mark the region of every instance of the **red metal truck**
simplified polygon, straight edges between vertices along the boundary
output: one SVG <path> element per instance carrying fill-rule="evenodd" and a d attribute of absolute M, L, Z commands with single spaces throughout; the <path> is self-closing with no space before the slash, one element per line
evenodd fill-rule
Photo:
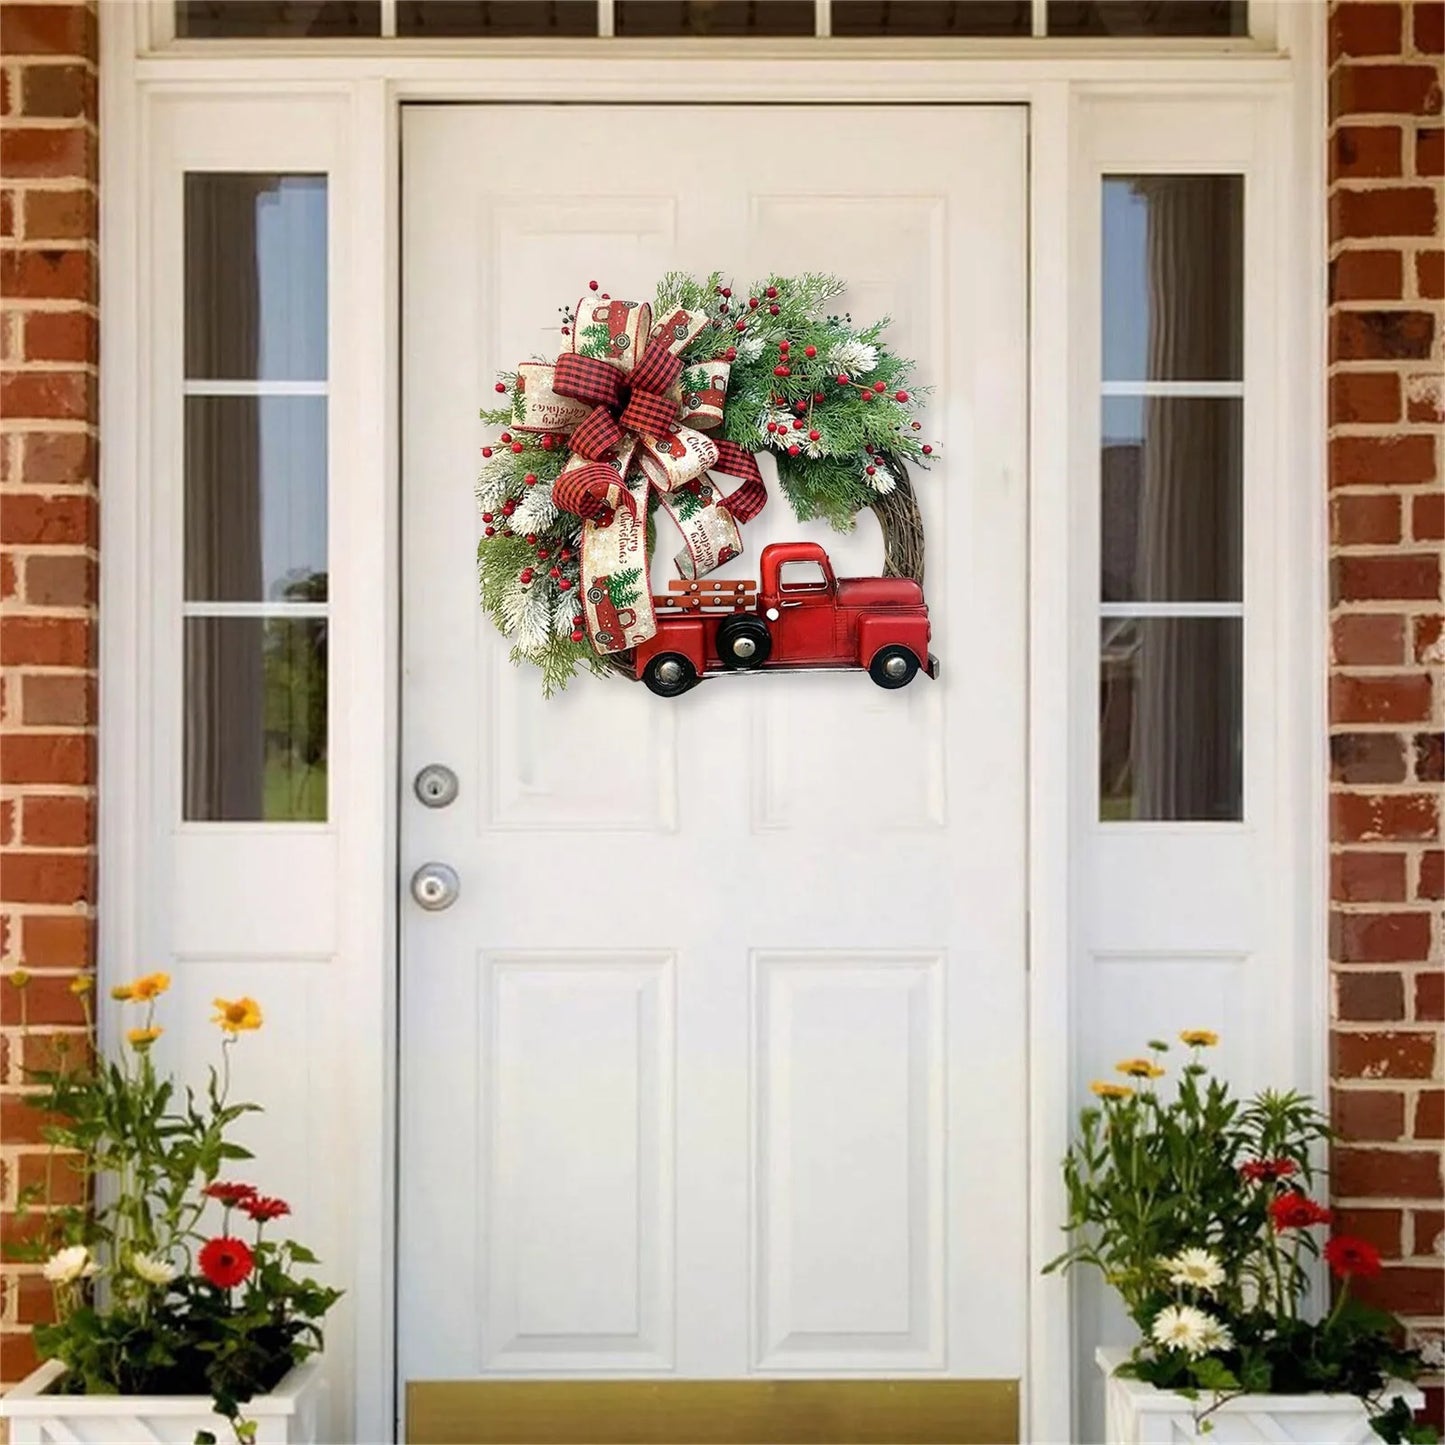
<path fill-rule="evenodd" d="M 708 584 L 677 613 L 658 615 L 656 635 L 635 649 L 635 675 L 659 696 L 675 696 L 694 686 L 705 674 L 728 671 L 826 669 L 866 669 L 877 685 L 890 689 L 906 686 L 921 669 L 936 679 L 940 666 L 928 649 L 930 627 L 921 585 L 905 578 L 836 578 L 825 550 L 812 542 L 770 544 L 761 554 L 761 581 L 754 608 L 741 608 L 721 595 L 724 611 L 706 612 Z M 808 580 L 785 580 L 785 570 L 794 564 L 812 564 L 821 575 Z"/>

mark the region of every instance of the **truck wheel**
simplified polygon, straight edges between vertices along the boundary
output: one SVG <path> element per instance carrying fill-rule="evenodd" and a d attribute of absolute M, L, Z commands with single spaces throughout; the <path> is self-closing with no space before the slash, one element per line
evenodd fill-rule
<path fill-rule="evenodd" d="M 902 688 L 912 681 L 919 669 L 919 660 L 911 650 L 902 646 L 895 645 L 882 648 L 875 656 L 869 666 L 869 674 L 876 684 L 887 689 Z"/>
<path fill-rule="evenodd" d="M 666 652 L 658 655 L 649 661 L 643 672 L 643 680 L 648 689 L 658 696 L 667 697 L 677 696 L 693 687 L 698 681 L 697 670 L 688 658 L 677 652 Z"/>
<path fill-rule="evenodd" d="M 751 670 L 761 667 L 767 660 L 771 651 L 771 636 L 766 622 L 759 617 L 750 615 L 736 615 L 723 620 L 717 631 L 717 649 L 723 666 L 731 670 Z"/>
<path fill-rule="evenodd" d="M 594 585 L 589 588 L 587 595 L 589 601 L 594 605 L 600 603 L 606 594 L 603 588 L 597 585 Z"/>

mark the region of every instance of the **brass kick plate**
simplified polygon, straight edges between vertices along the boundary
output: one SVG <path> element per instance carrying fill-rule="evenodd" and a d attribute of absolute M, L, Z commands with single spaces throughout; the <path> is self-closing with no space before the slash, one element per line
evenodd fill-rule
<path fill-rule="evenodd" d="M 951 1380 L 934 1378 L 829 1380 L 411 1381 L 406 1385 L 406 1439 L 409 1445 L 1017 1445 L 1019 1438 L 1019 1389 L 1017 1380 Z"/>

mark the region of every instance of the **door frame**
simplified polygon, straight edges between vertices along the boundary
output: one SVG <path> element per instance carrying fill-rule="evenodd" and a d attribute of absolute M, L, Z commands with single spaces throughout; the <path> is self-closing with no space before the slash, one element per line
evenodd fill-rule
<path fill-rule="evenodd" d="M 1314 6 L 1281 6 L 1278 39 L 1227 54 L 1169 46 L 1047 42 L 934 49 L 905 45 L 820 53 L 815 44 L 743 72 L 720 46 L 608 44 L 608 65 L 588 63 L 595 51 L 402 46 L 177 44 L 153 48 L 142 5 L 101 6 L 102 483 L 100 969 L 105 986 L 142 960 L 176 956 L 169 920 L 179 852 L 202 843 L 213 861 L 223 836 L 157 816 L 154 736 L 158 703 L 174 685 L 156 654 L 156 563 L 166 513 L 180 495 L 154 440 L 156 409 L 173 404 L 157 372 L 151 300 L 158 288 L 155 208 L 164 137 L 217 106 L 279 113 L 292 106 L 322 120 L 334 183 L 333 296 L 373 299 L 333 323 L 349 363 L 335 381 L 335 432 L 345 432 L 346 494 L 334 488 L 331 538 L 334 616 L 331 764 L 333 808 L 314 860 L 336 922 L 326 958 L 337 1007 L 350 1021 L 345 1056 L 336 1058 L 349 1128 L 372 1145 L 363 1158 L 332 1154 L 350 1212 L 337 1267 L 352 1297 L 349 1324 L 335 1336 L 338 1387 L 352 1439 L 387 1439 L 400 1420 L 394 1364 L 396 1150 L 399 527 L 400 108 L 409 101 L 629 100 L 898 102 L 1022 104 L 1029 108 L 1029 560 L 1028 761 L 1029 1339 L 1023 1388 L 1023 1438 L 1046 1441 L 1071 1439 L 1072 1351 L 1068 1287 L 1035 1271 L 1055 1250 L 1065 1200 L 1057 1166 L 1069 1136 L 1072 1089 L 1070 968 L 1076 949 L 1073 854 L 1092 780 L 1079 777 L 1091 720 L 1077 715 L 1081 669 L 1069 620 L 1083 594 L 1072 549 L 1094 460 L 1074 454 L 1072 428 L 1094 399 L 1081 388 L 1069 321 L 1077 286 L 1077 190 L 1093 178 L 1081 139 L 1088 107 L 1098 101 L 1211 106 L 1250 97 L 1263 108 L 1282 185 L 1281 253 L 1305 258 L 1296 287 L 1279 298 L 1281 341 L 1275 395 L 1290 423 L 1278 456 L 1299 483 L 1278 505 L 1281 587 L 1312 600 L 1290 617 L 1277 685 L 1286 768 L 1277 805 L 1291 817 L 1295 897 L 1287 940 L 1302 1003 L 1293 1056 L 1301 1082 L 1319 1088 L 1324 1078 L 1324 725 L 1325 547 L 1323 538 L 1324 78 L 1323 17 Z M 281 833 L 253 824 L 248 836 L 264 847 Z"/>

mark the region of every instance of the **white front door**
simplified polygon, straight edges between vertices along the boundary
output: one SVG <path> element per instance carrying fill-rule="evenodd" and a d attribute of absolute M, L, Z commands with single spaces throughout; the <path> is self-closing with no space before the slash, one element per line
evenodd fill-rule
<path fill-rule="evenodd" d="M 460 874 L 460 900 L 429 914 L 403 896 L 400 1345 L 402 1381 L 538 1374 L 1022 1376 L 1027 1286 L 1025 958 L 1026 125 L 1017 107 L 557 106 L 409 108 L 404 121 L 402 871 L 436 859 Z M 473 482 L 495 370 L 558 350 L 559 312 L 595 279 L 614 296 L 650 300 L 657 278 L 674 267 L 737 278 L 822 269 L 847 277 L 854 318 L 894 317 L 891 341 L 936 388 L 927 420 L 944 460 L 917 480 L 927 527 L 927 592 L 942 677 L 888 693 L 860 673 L 713 678 L 678 700 L 658 699 L 638 684 L 586 677 L 544 702 L 536 675 L 516 670 L 477 605 Z M 796 522 L 777 490 L 724 576 L 755 577 L 763 543 L 802 537 L 824 542 L 840 575 L 876 575 L 883 553 L 871 515 L 848 537 Z M 411 780 L 432 762 L 455 770 L 461 790 L 449 807 L 423 807 Z"/>

